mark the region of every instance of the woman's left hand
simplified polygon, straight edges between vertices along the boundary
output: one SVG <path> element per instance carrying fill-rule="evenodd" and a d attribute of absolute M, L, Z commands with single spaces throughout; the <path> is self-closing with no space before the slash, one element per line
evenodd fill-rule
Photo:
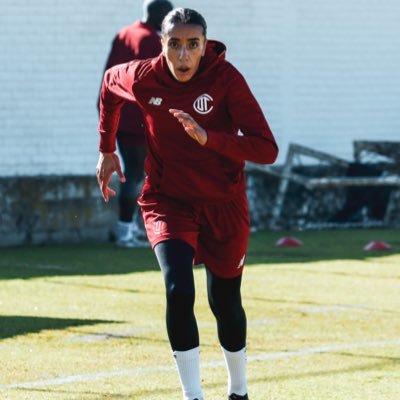
<path fill-rule="evenodd" d="M 181 110 L 173 109 L 169 109 L 169 112 L 181 123 L 185 130 L 192 139 L 196 140 L 199 144 L 204 146 L 207 141 L 207 132 L 193 119 L 191 115 Z"/>

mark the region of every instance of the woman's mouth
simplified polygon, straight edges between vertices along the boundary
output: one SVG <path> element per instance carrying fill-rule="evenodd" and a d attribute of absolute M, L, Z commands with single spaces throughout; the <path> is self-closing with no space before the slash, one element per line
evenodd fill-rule
<path fill-rule="evenodd" d="M 182 74 L 186 74 L 190 69 L 189 67 L 179 67 L 177 70 Z"/>

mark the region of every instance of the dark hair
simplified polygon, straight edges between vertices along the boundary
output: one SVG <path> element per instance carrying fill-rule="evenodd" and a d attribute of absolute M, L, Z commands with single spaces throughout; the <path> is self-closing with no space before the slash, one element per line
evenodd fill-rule
<path fill-rule="evenodd" d="M 161 30 L 161 24 L 164 18 L 173 8 L 172 3 L 168 0 L 145 0 L 143 3 L 143 15 L 142 22 L 149 23 L 155 26 L 157 30 Z"/>
<path fill-rule="evenodd" d="M 198 25 L 202 27 L 204 36 L 206 36 L 207 29 L 207 25 L 205 20 L 203 16 L 195 10 L 187 8 L 176 8 L 169 12 L 165 17 L 163 21 L 161 26 L 161 30 L 162 34 L 167 33 L 174 25 L 179 24 L 189 24 Z"/>

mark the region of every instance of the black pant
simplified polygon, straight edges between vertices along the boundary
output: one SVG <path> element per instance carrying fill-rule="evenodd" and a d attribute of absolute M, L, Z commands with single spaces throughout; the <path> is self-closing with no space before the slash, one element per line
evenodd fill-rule
<path fill-rule="evenodd" d="M 121 184 L 118 201 L 119 201 L 119 220 L 125 222 L 131 222 L 133 217 L 134 212 L 137 205 L 137 199 L 140 190 L 139 185 L 144 176 L 144 162 L 146 155 L 146 145 L 131 146 L 127 146 L 118 141 L 118 148 L 122 158 L 124 167 L 124 174 L 126 179 L 125 183 Z"/>
<path fill-rule="evenodd" d="M 199 337 L 197 325 L 194 313 L 195 289 L 192 263 L 194 255 L 194 249 L 182 240 L 167 240 L 156 245 L 155 252 L 163 274 L 166 288 L 166 317 L 168 336 L 173 350 L 182 351 L 188 350 L 199 346 Z M 220 278 L 207 269 L 207 282 L 208 298 L 211 309 L 216 319 L 217 323 L 219 341 L 223 348 L 229 351 L 238 351 L 245 347 L 246 341 L 246 316 L 242 306 L 240 289 L 241 285 L 241 276 L 230 279 Z"/>

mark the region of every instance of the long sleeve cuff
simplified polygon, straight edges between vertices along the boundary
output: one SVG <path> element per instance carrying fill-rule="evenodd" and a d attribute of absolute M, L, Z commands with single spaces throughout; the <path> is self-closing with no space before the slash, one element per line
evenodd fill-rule
<path fill-rule="evenodd" d="M 207 130 L 207 141 L 205 145 L 205 147 L 218 152 L 219 151 L 224 147 L 225 141 L 224 135 L 222 135 L 215 131 Z"/>
<path fill-rule="evenodd" d="M 103 153 L 112 153 L 116 151 L 116 135 L 114 135 L 104 132 L 100 131 L 100 138 L 99 151 Z"/>

